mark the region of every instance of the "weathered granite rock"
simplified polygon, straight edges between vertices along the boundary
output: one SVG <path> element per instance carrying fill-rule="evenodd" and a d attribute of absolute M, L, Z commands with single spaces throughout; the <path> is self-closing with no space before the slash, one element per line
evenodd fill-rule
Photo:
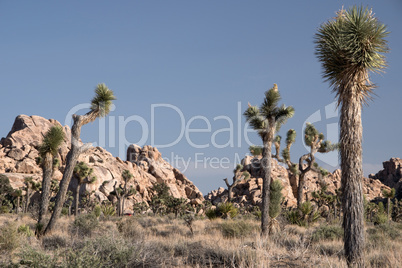
<path fill-rule="evenodd" d="M 370 174 L 369 177 L 373 179 L 376 179 L 380 181 L 391 188 L 395 188 L 396 192 L 396 196 L 399 198 L 402 198 L 402 159 L 398 158 L 392 158 L 388 161 L 383 162 L 383 170 L 380 171 L 374 175 L 375 174 Z"/>
<path fill-rule="evenodd" d="M 154 194 L 151 189 L 156 182 L 165 183 L 169 186 L 171 194 L 175 197 L 185 197 L 193 204 L 198 204 L 204 200 L 202 194 L 193 183 L 189 180 L 178 170 L 169 165 L 162 157 L 160 152 L 155 148 L 148 146 L 141 147 L 131 144 L 127 151 L 127 162 L 117 157 L 113 157 L 111 153 L 100 147 L 93 147 L 79 157 L 79 161 L 83 161 L 94 170 L 93 174 L 98 179 L 92 184 L 86 184 L 81 190 L 92 192 L 94 197 L 100 200 L 112 199 L 110 195 L 115 181 L 120 182 L 123 170 L 129 170 L 134 176 L 130 183 L 137 189 L 137 194 L 131 197 L 126 203 L 128 208 L 135 202 L 148 202 Z M 40 181 L 42 174 L 42 169 L 36 164 L 35 159 L 38 155 L 37 147 L 42 141 L 44 135 L 52 125 L 62 125 L 54 119 L 48 120 L 38 116 L 18 115 L 7 137 L 0 139 L 0 172 L 10 178 L 11 185 L 16 188 L 22 188 L 24 177 L 31 176 Z M 60 168 L 54 172 L 54 179 L 61 180 L 66 161 L 66 156 L 70 149 L 71 131 L 68 126 L 63 126 L 66 136 L 58 152 L 58 157 L 61 161 Z M 75 192 L 77 180 L 72 178 L 69 188 Z"/>

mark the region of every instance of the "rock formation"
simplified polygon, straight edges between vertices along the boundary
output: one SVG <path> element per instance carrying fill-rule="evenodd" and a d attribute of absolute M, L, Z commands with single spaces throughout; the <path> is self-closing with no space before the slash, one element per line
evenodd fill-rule
<path fill-rule="evenodd" d="M 260 164 L 261 157 L 246 156 L 242 161 L 242 164 L 247 171 L 251 174 L 251 178 L 246 181 L 241 181 L 233 190 L 235 203 L 239 203 L 240 206 L 244 206 L 261 205 L 262 182 Z M 317 173 L 313 171 L 309 171 L 306 175 L 305 181 L 304 192 L 307 193 L 309 199 L 311 199 L 311 193 L 321 189 L 321 183 L 325 183 L 327 186 L 328 192 L 335 194 L 335 190 L 341 186 L 341 174 L 340 170 L 336 170 L 324 178 L 320 179 Z M 279 164 L 274 158 L 272 161 L 272 170 L 273 179 L 277 179 L 281 180 L 283 187 L 282 193 L 285 198 L 284 204 L 288 207 L 294 207 L 298 204 L 295 195 L 297 191 L 296 187 L 298 182 L 293 182 L 289 179 L 289 175 L 287 169 Z M 382 196 L 382 190 L 390 188 L 374 178 L 363 178 L 363 188 L 366 199 L 371 200 Z M 212 191 L 205 196 L 205 199 L 210 201 L 215 205 L 228 199 L 228 194 L 226 189 L 221 187 L 217 190 Z"/>
<path fill-rule="evenodd" d="M 375 174 L 370 174 L 369 177 L 373 179 L 376 179 L 380 181 L 391 188 L 395 188 L 396 192 L 396 195 L 399 199 L 402 198 L 402 159 L 398 158 L 392 158 L 388 161 L 383 162 L 383 170 L 380 171 L 374 175 Z"/>
<path fill-rule="evenodd" d="M 134 202 L 148 202 L 154 194 L 151 189 L 155 183 L 165 183 L 169 186 L 171 194 L 176 198 L 185 197 L 193 204 L 200 204 L 204 200 L 202 194 L 193 183 L 189 180 L 178 170 L 174 168 L 162 159 L 160 152 L 155 148 L 148 146 L 141 147 L 132 144 L 127 151 L 127 161 L 123 161 L 118 157 L 113 157 L 111 153 L 100 147 L 93 147 L 79 157 L 79 161 L 83 161 L 90 167 L 94 169 L 93 175 L 98 179 L 92 184 L 86 184 L 83 191 L 89 191 L 100 201 L 113 198 L 109 195 L 113 190 L 114 182 L 120 182 L 123 170 L 128 170 L 135 176 L 130 184 L 136 188 L 137 194 L 132 196 L 126 203 L 126 208 L 130 208 Z M 48 120 L 38 116 L 18 115 L 7 137 L 0 140 L 0 173 L 8 177 L 13 188 L 21 188 L 25 177 L 31 176 L 36 180 L 42 180 L 42 169 L 36 164 L 35 159 L 38 155 L 37 147 L 42 141 L 44 135 L 52 125 L 61 125 L 58 121 L 52 119 Z M 61 180 L 66 161 L 66 156 L 70 148 L 71 132 L 69 126 L 64 126 L 65 139 L 58 152 L 58 158 L 62 161 L 59 169 L 55 172 L 54 179 Z M 77 180 L 73 178 L 70 184 L 70 188 L 75 190 Z"/>

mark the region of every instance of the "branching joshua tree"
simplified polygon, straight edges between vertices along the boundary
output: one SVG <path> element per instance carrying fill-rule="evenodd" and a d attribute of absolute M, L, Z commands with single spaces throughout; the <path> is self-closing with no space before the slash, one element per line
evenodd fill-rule
<path fill-rule="evenodd" d="M 91 184 L 95 182 L 96 181 L 96 177 L 95 176 L 91 176 L 93 172 L 93 169 L 88 167 L 85 162 L 80 161 L 75 167 L 74 170 L 74 176 L 77 180 L 77 187 L 75 193 L 75 208 L 74 215 L 76 216 L 78 215 L 79 205 L 79 200 L 81 189 L 85 184 Z"/>
<path fill-rule="evenodd" d="M 40 156 L 36 159 L 38 164 L 42 167 L 43 172 L 42 185 L 42 189 L 38 220 L 38 226 L 44 226 L 44 217 L 48 210 L 50 198 L 51 188 L 52 179 L 55 166 L 58 166 L 58 162 L 55 157 L 57 154 L 60 146 L 64 139 L 65 135 L 63 130 L 61 126 L 52 126 L 49 130 L 45 135 L 42 143 L 39 147 L 39 154 Z"/>
<path fill-rule="evenodd" d="M 30 176 L 29 177 L 25 177 L 24 180 L 25 188 L 24 188 L 26 192 L 26 197 L 24 209 L 24 213 L 27 213 L 30 203 L 30 201 L 32 197 L 35 192 L 40 191 L 41 187 L 41 183 L 40 182 L 36 182 L 32 179 L 34 178 Z"/>
<path fill-rule="evenodd" d="M 287 107 L 283 105 L 278 108 L 278 104 L 281 98 L 277 85 L 275 83 L 273 88 L 265 92 L 265 98 L 260 108 L 250 105 L 244 114 L 251 127 L 257 131 L 263 142 L 263 148 L 261 164 L 263 172 L 262 210 L 261 225 L 261 232 L 263 236 L 267 236 L 269 232 L 268 228 L 269 220 L 269 210 L 271 174 L 272 144 L 274 138 L 274 134 L 278 131 L 281 125 L 285 123 L 287 119 L 292 117 L 294 113 L 294 108 L 291 106 Z"/>
<path fill-rule="evenodd" d="M 227 177 L 226 179 L 225 177 L 224 181 L 228 188 L 228 202 L 232 202 L 231 201 L 233 198 L 233 189 L 240 181 L 244 180 L 248 180 L 250 177 L 250 175 L 248 171 L 243 171 L 242 173 L 243 166 L 240 164 L 238 164 L 234 170 L 233 169 L 234 175 L 232 179 L 232 184 L 229 184 Z"/>
<path fill-rule="evenodd" d="M 117 180 L 115 183 L 113 187 L 114 187 L 114 192 L 116 195 L 118 202 L 118 216 L 122 216 L 124 212 L 125 200 L 126 198 L 135 194 L 136 194 L 136 191 L 133 186 L 130 186 L 130 188 L 128 188 L 128 183 L 133 177 L 129 170 L 124 170 L 122 174 L 123 182 L 124 180 L 124 185 L 120 184 L 117 188 L 116 186 L 117 184 Z"/>
<path fill-rule="evenodd" d="M 105 116 L 110 112 L 112 101 L 116 99 L 112 91 L 104 84 L 98 84 L 95 90 L 95 97 L 92 99 L 90 111 L 84 115 L 80 115 L 74 114 L 72 117 L 74 122 L 71 131 L 71 149 L 67 155 L 66 165 L 62 179 L 60 183 L 60 188 L 57 194 L 54 209 L 50 220 L 45 230 L 45 234 L 51 232 L 54 228 L 57 221 L 61 213 L 62 208 L 66 198 L 68 187 L 72 177 L 74 168 L 80 155 L 91 147 L 91 144 L 81 144 L 80 139 L 80 135 L 82 126 L 96 120 L 96 118 Z"/>
<path fill-rule="evenodd" d="M 340 108 L 340 136 L 341 184 L 343 195 L 342 204 L 344 215 L 343 219 L 344 235 L 344 247 L 346 259 L 349 266 L 364 267 L 364 214 L 362 185 L 361 181 L 363 176 L 362 163 L 362 127 L 361 114 L 362 104 L 367 102 L 370 98 L 375 85 L 370 81 L 370 72 L 381 72 L 386 66 L 384 53 L 389 51 L 386 39 L 388 32 L 385 25 L 378 21 L 371 9 L 355 6 L 345 11 L 345 9 L 338 12 L 336 17 L 322 24 L 315 35 L 316 54 L 323 67 L 323 78 L 329 82 L 338 99 L 338 104 Z"/>
<path fill-rule="evenodd" d="M 324 135 L 318 132 L 313 124 L 307 123 L 304 133 L 304 140 L 306 145 L 310 147 L 310 152 L 301 156 L 298 164 L 291 162 L 290 149 L 296 138 L 296 130 L 291 129 L 287 132 L 286 145 L 282 152 L 282 159 L 279 155 L 281 136 L 276 136 L 275 141 L 276 154 L 272 156 L 279 161 L 287 164 L 289 171 L 291 177 L 296 177 L 295 181 L 298 181 L 297 192 L 297 205 L 299 208 L 303 201 L 304 194 L 303 192 L 306 173 L 311 170 L 316 171 L 319 175 L 326 175 L 327 171 L 317 166 L 315 160 L 315 155 L 317 152 L 322 153 L 327 153 L 338 148 L 338 144 L 331 144 L 331 142 L 325 139 Z"/>

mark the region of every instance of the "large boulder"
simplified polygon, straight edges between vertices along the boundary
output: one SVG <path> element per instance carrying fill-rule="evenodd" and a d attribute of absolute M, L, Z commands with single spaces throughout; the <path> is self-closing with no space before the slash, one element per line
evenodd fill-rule
<path fill-rule="evenodd" d="M 202 194 L 193 183 L 189 180 L 178 170 L 169 165 L 162 157 L 160 152 L 156 148 L 149 146 L 140 147 L 133 144 L 127 149 L 127 162 L 115 156 L 101 147 L 92 147 L 79 157 L 79 161 L 83 161 L 94 170 L 93 174 L 98 179 L 92 184 L 86 184 L 81 190 L 91 192 L 93 197 L 100 201 L 113 198 L 109 195 L 115 183 L 121 183 L 123 170 L 128 170 L 134 175 L 130 183 L 137 190 L 137 194 L 131 197 L 127 205 L 136 202 L 149 202 L 153 195 L 152 186 L 156 183 L 166 183 L 174 197 L 184 197 L 194 204 L 204 200 Z M 35 159 L 38 155 L 38 146 L 42 141 L 45 134 L 53 125 L 62 126 L 59 122 L 53 119 L 48 120 L 38 116 L 18 115 L 7 137 L 0 139 L 0 173 L 8 176 L 14 188 L 22 188 L 24 177 L 33 176 L 35 180 L 41 180 L 42 174 L 41 168 L 36 164 Z M 66 156 L 70 149 L 71 131 L 68 126 L 64 126 L 65 138 L 58 151 L 57 157 L 61 160 L 61 165 L 54 173 L 53 179 L 61 180 L 66 163 Z M 72 178 L 69 188 L 75 192 L 77 183 L 76 179 Z"/>
<path fill-rule="evenodd" d="M 395 188 L 396 190 L 396 195 L 399 199 L 402 198 L 402 159 L 398 158 L 392 158 L 388 161 L 383 162 L 383 169 L 377 173 L 375 174 L 371 174 L 370 173 L 369 178 L 378 180 L 380 181 L 391 188 Z"/>

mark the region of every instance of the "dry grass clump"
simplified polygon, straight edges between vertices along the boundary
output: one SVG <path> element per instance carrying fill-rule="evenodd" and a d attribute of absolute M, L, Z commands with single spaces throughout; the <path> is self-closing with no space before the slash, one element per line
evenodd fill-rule
<path fill-rule="evenodd" d="M 157 217 L 149 216 L 100 219 L 87 214 L 74 218 L 63 217 L 59 220 L 58 227 L 53 233 L 38 240 L 28 236 L 28 226 L 35 226 L 32 218 L 11 216 L 8 221 L 0 215 L 0 241 L 11 241 L 10 248 L 4 248 L 0 263 L 2 267 L 110 267 L 347 267 L 343 255 L 342 229 L 339 225 L 322 223 L 306 228 L 295 225 L 285 225 L 280 232 L 265 239 L 260 237 L 259 221 L 251 219 L 210 220 L 197 218 L 192 221 L 192 233 L 184 219 L 176 219 L 172 217 Z M 402 233 L 401 224 L 392 224 L 385 226 L 367 226 L 367 237 L 366 258 L 368 267 L 398 267 L 401 257 Z M 23 230 L 19 234 L 18 229 Z"/>

